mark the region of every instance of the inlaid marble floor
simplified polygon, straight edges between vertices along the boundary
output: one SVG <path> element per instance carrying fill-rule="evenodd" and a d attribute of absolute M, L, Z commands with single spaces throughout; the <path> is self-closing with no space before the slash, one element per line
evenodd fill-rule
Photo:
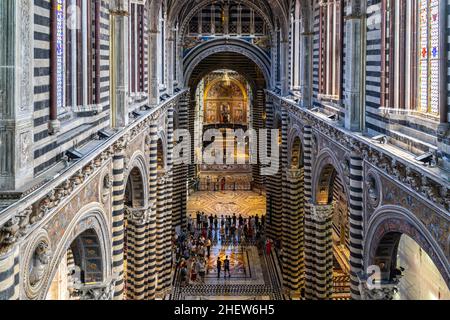
<path fill-rule="evenodd" d="M 273 299 L 280 294 L 279 289 L 274 287 L 272 279 L 273 273 L 268 270 L 266 258 L 261 254 L 255 246 L 225 246 L 218 244 L 212 248 L 210 257 L 207 266 L 208 272 L 203 281 L 199 279 L 195 281 L 190 281 L 189 285 L 185 286 L 176 285 L 172 298 L 176 300 L 224 300 L 228 299 L 237 300 L 268 300 Z M 230 260 L 230 276 L 224 274 L 223 267 L 219 278 L 216 267 L 217 256 L 223 261 L 227 255 Z"/>
<path fill-rule="evenodd" d="M 240 214 L 244 217 L 252 216 L 258 214 L 260 217 L 266 213 L 266 200 L 265 196 L 251 191 L 238 191 L 212 192 L 200 191 L 202 192 L 197 192 L 190 196 L 187 207 L 188 214 L 194 217 L 197 211 L 204 211 L 207 215 L 211 214 L 220 216 L 221 215 L 232 215 L 233 213 Z"/>

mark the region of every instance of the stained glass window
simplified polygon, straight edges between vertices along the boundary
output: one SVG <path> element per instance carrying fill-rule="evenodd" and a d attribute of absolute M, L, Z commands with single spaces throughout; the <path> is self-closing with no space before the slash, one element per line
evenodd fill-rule
<path fill-rule="evenodd" d="M 439 26 L 439 0 L 420 0 L 420 4 L 419 8 L 420 12 L 420 24 L 419 29 L 420 37 L 420 60 L 419 64 L 420 68 L 419 93 L 419 110 L 423 112 L 438 114 L 439 112 Z"/>

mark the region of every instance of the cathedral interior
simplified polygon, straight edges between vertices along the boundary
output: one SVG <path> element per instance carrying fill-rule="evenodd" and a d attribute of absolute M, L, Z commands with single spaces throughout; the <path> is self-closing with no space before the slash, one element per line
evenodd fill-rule
<path fill-rule="evenodd" d="M 0 0 L 0 244 L 0 300 L 450 300 L 450 0 Z"/>

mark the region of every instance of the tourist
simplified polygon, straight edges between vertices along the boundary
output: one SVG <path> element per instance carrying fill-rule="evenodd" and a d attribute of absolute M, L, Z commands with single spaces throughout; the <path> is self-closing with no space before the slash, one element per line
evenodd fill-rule
<path fill-rule="evenodd" d="M 211 244 L 211 240 L 209 237 L 206 242 L 207 256 L 209 259 L 210 257 L 210 251 L 212 243 Z"/>
<path fill-rule="evenodd" d="M 216 214 L 214 217 L 214 227 L 216 231 L 218 228 L 218 218 Z"/>
<path fill-rule="evenodd" d="M 187 283 L 187 276 L 188 272 L 186 264 L 184 263 L 181 268 L 180 272 L 181 280 L 181 285 L 186 285 Z"/>
<path fill-rule="evenodd" d="M 237 221 L 237 218 L 235 213 L 233 213 L 232 221 L 233 225 L 236 225 Z"/>
<path fill-rule="evenodd" d="M 244 221 L 242 216 L 240 213 L 239 217 L 238 221 L 239 219 L 239 226 L 243 226 Z"/>
<path fill-rule="evenodd" d="M 191 276 L 190 280 L 193 282 L 195 282 L 197 279 L 197 271 L 196 273 L 197 260 L 194 258 L 192 262 L 191 269 Z"/>
<path fill-rule="evenodd" d="M 198 266 L 198 272 L 201 282 L 205 282 L 206 269 L 206 265 L 205 260 L 203 257 L 202 259 L 200 259 Z"/>
<path fill-rule="evenodd" d="M 197 230 L 200 226 L 201 220 L 200 212 L 198 210 L 196 214 L 196 218 Z"/>
<path fill-rule="evenodd" d="M 209 228 L 211 229 L 213 228 L 214 218 L 212 214 L 210 214 L 209 219 Z"/>
<path fill-rule="evenodd" d="M 271 251 L 271 240 L 269 239 L 267 239 L 266 244 L 266 254 L 269 255 L 270 255 Z"/>
<path fill-rule="evenodd" d="M 220 274 L 222 266 L 222 262 L 219 256 L 217 259 L 217 278 L 220 278 Z"/>
<path fill-rule="evenodd" d="M 242 237 L 242 225 L 240 225 L 237 229 L 237 239 L 238 243 L 241 243 Z"/>
<path fill-rule="evenodd" d="M 228 256 L 226 256 L 226 259 L 224 261 L 224 277 L 226 277 L 228 271 L 228 275 L 229 279 L 231 277 L 230 270 L 230 259 L 229 261 Z"/>
<path fill-rule="evenodd" d="M 223 242 L 225 238 L 225 229 L 223 225 L 222 224 L 220 231 L 220 241 L 221 241 Z"/>
<path fill-rule="evenodd" d="M 228 217 L 227 217 L 225 225 L 225 235 L 227 240 L 228 240 L 229 234 L 229 230 L 230 226 L 229 224 Z"/>

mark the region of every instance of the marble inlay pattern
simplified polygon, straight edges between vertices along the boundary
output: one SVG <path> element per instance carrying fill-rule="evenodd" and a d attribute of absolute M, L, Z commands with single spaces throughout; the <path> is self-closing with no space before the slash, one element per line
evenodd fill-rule
<path fill-rule="evenodd" d="M 220 217 L 221 214 L 227 215 L 231 215 L 236 212 L 237 217 L 240 213 L 244 217 L 246 217 L 258 214 L 260 217 L 266 213 L 266 200 L 264 195 L 260 195 L 257 193 L 244 191 L 240 192 L 230 191 L 224 192 L 195 192 L 189 199 L 187 209 L 189 214 L 194 218 L 197 211 L 204 211 L 207 215 L 212 214 L 216 214 Z"/>
<path fill-rule="evenodd" d="M 280 299 L 280 288 L 274 287 L 272 279 L 274 275 L 269 270 L 266 256 L 260 254 L 255 246 L 229 246 L 217 245 L 212 248 L 210 257 L 208 261 L 208 273 L 205 278 L 205 282 L 200 281 L 192 282 L 186 286 L 182 286 L 178 283 L 175 287 L 172 297 L 175 300 L 225 300 L 229 299 L 236 300 L 265 300 Z M 222 262 L 227 254 L 230 260 L 230 271 L 231 277 L 225 276 L 222 265 L 221 277 L 217 279 L 217 272 L 216 265 L 217 257 L 221 256 Z"/>

